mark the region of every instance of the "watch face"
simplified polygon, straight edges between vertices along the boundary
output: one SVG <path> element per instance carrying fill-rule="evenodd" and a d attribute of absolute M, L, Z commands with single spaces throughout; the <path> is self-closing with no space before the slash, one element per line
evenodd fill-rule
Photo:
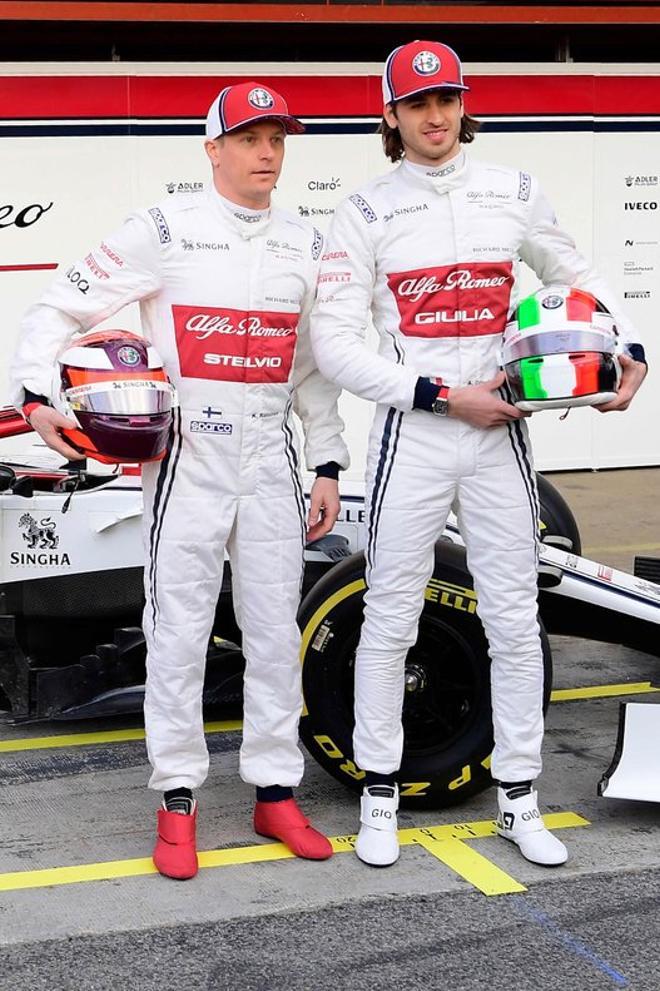
<path fill-rule="evenodd" d="M 432 407 L 432 411 L 435 415 L 442 416 L 448 416 L 448 400 L 445 398 L 439 398 L 439 397 L 434 400 Z"/>

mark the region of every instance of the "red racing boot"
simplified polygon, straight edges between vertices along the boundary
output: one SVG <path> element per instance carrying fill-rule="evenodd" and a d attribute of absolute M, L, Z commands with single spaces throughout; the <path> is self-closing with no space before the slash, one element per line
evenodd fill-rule
<path fill-rule="evenodd" d="M 293 797 L 279 801 L 257 801 L 254 810 L 254 829 L 258 835 L 279 840 L 283 843 L 298 857 L 315 860 L 324 860 L 330 858 L 333 852 L 330 841 L 322 834 L 313 828 L 308 820 L 301 811 Z"/>
<path fill-rule="evenodd" d="M 162 807 L 157 810 L 157 839 L 153 854 L 153 861 L 157 869 L 161 874 L 174 879 L 186 879 L 194 877 L 198 870 L 198 863 L 196 847 L 196 835 L 197 803 L 195 803 L 192 814 L 185 814 L 169 811 Z"/>

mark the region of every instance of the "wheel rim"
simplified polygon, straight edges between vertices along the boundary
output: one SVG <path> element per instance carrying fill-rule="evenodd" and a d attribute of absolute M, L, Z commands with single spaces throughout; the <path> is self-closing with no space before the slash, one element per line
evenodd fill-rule
<path fill-rule="evenodd" d="M 407 676 L 403 710 L 404 744 L 407 757 L 419 757 L 449 748 L 460 737 L 483 715 L 484 684 L 479 655 L 470 642 L 455 629 L 436 618 L 422 616 L 417 643 L 409 652 L 406 663 Z"/>
<path fill-rule="evenodd" d="M 404 748 L 406 759 L 420 757 L 448 749 L 477 722 L 484 719 L 484 699 L 489 700 L 489 685 L 484 683 L 483 644 L 474 647 L 459 631 L 434 617 L 423 615 L 420 621 L 418 639 L 409 652 L 406 662 L 406 687 L 403 705 Z M 341 677 L 327 688 L 333 697 L 333 710 L 351 727 L 354 723 L 354 676 L 355 656 L 359 635 L 346 639 L 336 657 L 336 670 L 341 669 Z"/>

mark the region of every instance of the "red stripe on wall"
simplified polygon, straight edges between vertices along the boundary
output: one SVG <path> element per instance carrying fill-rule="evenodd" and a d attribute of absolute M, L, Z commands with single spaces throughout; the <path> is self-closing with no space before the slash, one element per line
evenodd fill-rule
<path fill-rule="evenodd" d="M 245 76 L 229 76 L 7 77 L 0 77 L 0 119 L 151 118 L 203 118 L 212 100 L 225 85 L 245 80 Z M 660 114 L 660 76 L 550 76 L 546 75 L 488 76 L 475 74 L 467 78 L 472 90 L 466 95 L 467 108 L 475 115 L 631 115 Z M 259 76 L 259 81 L 273 86 L 285 96 L 293 112 L 302 116 L 379 116 L 382 108 L 381 82 L 378 76 Z"/>
<path fill-rule="evenodd" d="M 5 0 L 0 5 L 0 20 L 64 21 L 185 22 L 228 22 L 237 21 L 309 23 L 328 22 L 351 23 L 437 23 L 442 25 L 471 23 L 518 24 L 586 24 L 598 26 L 604 24 L 657 24 L 660 19 L 660 13 L 656 8 L 628 2 L 616 4 L 588 5 L 579 3 L 549 4 L 488 4 L 458 3 L 429 5 L 421 4 L 406 5 L 396 3 L 386 6 L 381 3 L 356 5 L 343 3 L 271 3 L 251 5 L 248 9 L 241 3 L 57 2 L 12 2 Z"/>
<path fill-rule="evenodd" d="M 39 264 L 26 264 L 4 265 L 0 265 L 0 272 L 28 271 L 45 270 L 52 270 L 57 269 L 59 263 L 43 263 Z"/>

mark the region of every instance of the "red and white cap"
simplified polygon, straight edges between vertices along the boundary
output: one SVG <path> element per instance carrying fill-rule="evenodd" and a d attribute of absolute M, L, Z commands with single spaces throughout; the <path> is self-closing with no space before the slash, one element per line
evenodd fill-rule
<path fill-rule="evenodd" d="M 426 91 L 441 88 L 448 88 L 468 91 L 469 87 L 463 83 L 462 67 L 458 56 L 449 46 L 433 41 L 413 41 L 397 48 L 390 54 L 386 62 L 383 77 L 383 102 L 387 104 Z"/>
<path fill-rule="evenodd" d="M 209 109 L 206 122 L 206 137 L 211 140 L 254 122 L 272 119 L 280 122 L 288 134 L 302 134 L 305 129 L 302 123 L 290 114 L 285 99 L 273 89 L 262 84 L 252 81 L 226 87 L 216 98 Z"/>

